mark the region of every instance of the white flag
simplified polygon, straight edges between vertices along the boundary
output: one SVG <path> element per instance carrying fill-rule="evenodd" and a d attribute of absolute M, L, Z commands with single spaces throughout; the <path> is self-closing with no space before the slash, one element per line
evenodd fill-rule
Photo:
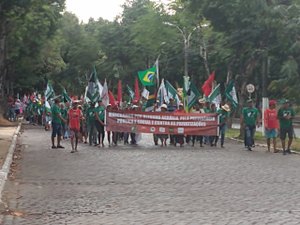
<path fill-rule="evenodd" d="M 102 91 L 101 96 L 102 101 L 105 107 L 107 107 L 108 103 L 109 105 L 109 101 L 108 88 L 106 78 L 105 80 Z"/>

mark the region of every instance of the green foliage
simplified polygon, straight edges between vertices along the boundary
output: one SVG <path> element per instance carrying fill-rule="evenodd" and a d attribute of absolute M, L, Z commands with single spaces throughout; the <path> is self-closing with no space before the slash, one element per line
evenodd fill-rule
<path fill-rule="evenodd" d="M 122 79 L 124 84 L 132 86 L 138 71 L 152 67 L 155 61 L 159 55 L 161 77 L 171 81 L 173 85 L 181 85 L 184 68 L 184 45 L 183 40 L 189 36 L 188 61 L 189 74 L 199 88 L 211 71 L 216 70 L 217 81 L 224 84 L 228 78 L 236 78 L 237 90 L 242 100 L 248 96 L 245 90 L 245 85 L 251 82 L 257 87 L 256 98 L 260 99 L 262 90 L 262 77 L 264 70 L 267 78 L 268 96 L 272 98 L 278 98 L 285 97 L 300 102 L 300 97 L 297 93 L 300 76 L 300 28 L 300 0 L 228 0 L 224 1 L 216 0 L 172 0 L 167 7 L 149 0 L 127 0 L 123 6 L 123 13 L 114 21 L 108 21 L 101 18 L 97 20 L 92 19 L 86 24 L 80 23 L 76 16 L 68 12 L 63 13 L 65 0 L 42 1 L 38 0 L 5 0 L 0 3 L 0 19 L 6 23 L 0 23 L 0 40 L 5 40 L 7 52 L 0 53 L 0 77 L 7 73 L 5 79 L 13 83 L 16 92 L 38 89 L 43 90 L 46 79 L 51 79 L 57 86 L 63 85 L 70 94 L 82 94 L 93 66 L 96 66 L 100 81 L 109 80 L 109 89 L 116 89 L 117 79 Z M 263 69 L 264 62 L 269 62 L 268 67 Z M 165 22 L 171 23 L 177 26 L 168 26 Z M 5 39 L 5 34 L 9 35 L 9 39 Z"/>

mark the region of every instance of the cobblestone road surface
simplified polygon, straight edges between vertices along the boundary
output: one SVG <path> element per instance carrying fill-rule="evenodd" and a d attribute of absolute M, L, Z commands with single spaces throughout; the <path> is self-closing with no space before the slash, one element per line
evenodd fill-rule
<path fill-rule="evenodd" d="M 7 215 L 1 215 L 2 224 L 7 225 L 27 224 L 32 225 L 78 225 L 119 224 L 123 225 L 136 224 L 140 225 L 147 224 L 233 224 L 300 224 L 300 159 L 298 155 L 267 154 L 264 149 L 256 147 L 253 152 L 245 151 L 241 144 L 227 143 L 225 149 L 207 146 L 203 148 L 197 147 L 168 147 L 164 149 L 152 145 L 151 137 L 145 137 L 138 147 L 126 146 L 98 148 L 80 144 L 79 153 L 71 154 L 69 149 L 59 150 L 50 148 L 49 133 L 37 128 L 27 128 L 20 138 L 24 147 L 20 170 L 14 181 L 7 181 L 4 198 L 11 210 L 24 213 L 24 217 Z M 64 142 L 65 147 L 70 148 L 69 143 Z"/>

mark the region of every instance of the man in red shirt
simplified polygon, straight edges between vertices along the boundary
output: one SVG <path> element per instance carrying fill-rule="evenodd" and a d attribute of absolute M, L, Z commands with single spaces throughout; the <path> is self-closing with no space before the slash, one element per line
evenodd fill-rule
<path fill-rule="evenodd" d="M 78 135 L 80 131 L 80 121 L 83 117 L 82 115 L 82 111 L 77 107 L 78 105 L 78 101 L 73 101 L 72 103 L 72 107 L 68 112 L 68 117 L 70 132 L 70 137 L 72 149 L 71 153 L 77 152 L 78 139 Z M 74 136 L 75 138 L 75 147 L 74 144 Z"/>
<path fill-rule="evenodd" d="M 273 139 L 273 143 L 274 153 L 278 152 L 276 148 L 276 138 L 278 134 L 279 123 L 278 121 L 276 107 L 276 101 L 274 100 L 270 100 L 269 104 L 269 108 L 264 111 L 264 117 L 265 131 L 265 135 L 267 139 L 268 152 L 270 152 L 270 144 L 271 138 Z"/>

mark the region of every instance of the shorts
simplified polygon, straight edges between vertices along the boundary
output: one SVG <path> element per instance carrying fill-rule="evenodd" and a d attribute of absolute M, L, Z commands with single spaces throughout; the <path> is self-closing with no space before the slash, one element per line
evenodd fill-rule
<path fill-rule="evenodd" d="M 284 128 L 280 128 L 280 138 L 281 140 L 285 140 L 286 138 L 286 134 L 288 134 L 288 138 L 291 139 L 293 138 L 293 132 L 294 134 L 293 129 L 293 127 L 291 126 L 292 127 Z"/>
<path fill-rule="evenodd" d="M 268 138 L 276 138 L 277 137 L 277 133 L 276 129 L 265 129 L 265 137 Z"/>
<path fill-rule="evenodd" d="M 58 123 L 52 122 L 52 137 L 56 137 L 56 135 L 61 136 L 62 134 L 62 128 L 61 123 Z"/>
<path fill-rule="evenodd" d="M 46 116 L 45 119 L 47 124 L 50 124 L 51 120 L 51 116 Z"/>
<path fill-rule="evenodd" d="M 78 138 L 78 135 L 80 131 L 76 129 L 70 129 L 70 137 L 71 139 L 75 137 L 76 138 Z"/>

